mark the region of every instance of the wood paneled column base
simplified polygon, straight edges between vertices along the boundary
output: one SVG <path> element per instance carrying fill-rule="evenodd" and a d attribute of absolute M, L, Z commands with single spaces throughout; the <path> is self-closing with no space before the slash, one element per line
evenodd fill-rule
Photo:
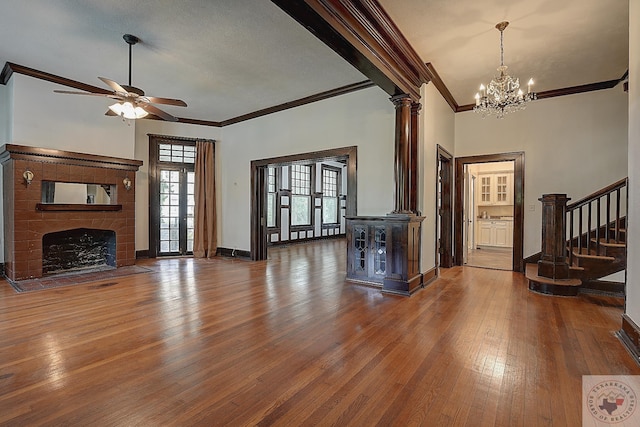
<path fill-rule="evenodd" d="M 421 224 L 425 218 L 414 214 L 390 214 L 378 217 L 347 216 L 347 279 L 353 281 L 372 284 L 381 288 L 382 292 L 406 296 L 410 295 L 423 285 L 423 276 L 419 269 L 420 254 Z"/>
<path fill-rule="evenodd" d="M 625 314 L 622 315 L 622 325 L 620 330 L 616 334 L 617 336 L 634 358 L 636 362 L 640 363 L 640 328 Z"/>
<path fill-rule="evenodd" d="M 537 274 L 542 277 L 550 278 L 555 279 L 565 279 L 569 278 L 569 266 L 564 259 L 560 262 L 543 260 L 538 261 L 538 270 Z"/>

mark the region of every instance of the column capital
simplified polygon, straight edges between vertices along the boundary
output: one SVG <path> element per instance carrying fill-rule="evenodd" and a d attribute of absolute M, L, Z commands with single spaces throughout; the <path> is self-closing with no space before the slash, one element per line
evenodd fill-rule
<path fill-rule="evenodd" d="M 391 102 L 395 105 L 396 109 L 399 108 L 406 107 L 410 107 L 412 103 L 412 101 L 411 97 L 407 94 L 398 94 L 400 95 L 395 95 L 390 98 Z"/>
<path fill-rule="evenodd" d="M 411 106 L 411 114 L 413 115 L 417 115 L 422 108 L 422 104 L 420 103 L 412 103 Z"/>

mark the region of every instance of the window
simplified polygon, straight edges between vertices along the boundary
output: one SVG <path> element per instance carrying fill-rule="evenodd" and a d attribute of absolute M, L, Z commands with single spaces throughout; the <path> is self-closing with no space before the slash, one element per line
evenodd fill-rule
<path fill-rule="evenodd" d="M 267 218 L 267 227 L 276 227 L 277 223 L 277 211 L 276 213 L 277 205 L 277 184 L 276 167 L 267 167 L 267 210 L 266 214 Z"/>
<path fill-rule="evenodd" d="M 340 170 L 324 166 L 322 168 L 322 189 L 323 193 L 322 214 L 322 224 L 335 224 L 339 222 L 338 216 L 339 202 L 338 194 L 339 188 Z"/>
<path fill-rule="evenodd" d="M 291 165 L 291 189 L 292 193 L 291 202 L 291 225 L 296 226 L 311 225 L 311 166 L 305 165 Z"/>

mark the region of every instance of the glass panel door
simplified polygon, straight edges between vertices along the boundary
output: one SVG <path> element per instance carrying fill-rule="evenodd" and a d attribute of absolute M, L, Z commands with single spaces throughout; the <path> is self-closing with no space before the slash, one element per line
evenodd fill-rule
<path fill-rule="evenodd" d="M 195 173 L 184 169 L 161 167 L 159 171 L 159 202 L 160 206 L 159 221 L 158 255 L 184 255 L 192 253 L 193 249 L 194 225 L 194 214 L 195 198 L 194 194 L 195 180 Z"/>

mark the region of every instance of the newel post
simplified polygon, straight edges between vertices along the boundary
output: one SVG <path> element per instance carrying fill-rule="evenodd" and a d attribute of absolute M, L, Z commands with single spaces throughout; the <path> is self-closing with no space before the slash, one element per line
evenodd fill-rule
<path fill-rule="evenodd" d="M 556 279 L 567 279 L 569 276 L 569 264 L 567 263 L 566 248 L 566 214 L 567 202 L 571 199 L 565 194 L 545 194 L 539 199 L 542 203 L 542 255 L 538 265 L 538 276 Z"/>

